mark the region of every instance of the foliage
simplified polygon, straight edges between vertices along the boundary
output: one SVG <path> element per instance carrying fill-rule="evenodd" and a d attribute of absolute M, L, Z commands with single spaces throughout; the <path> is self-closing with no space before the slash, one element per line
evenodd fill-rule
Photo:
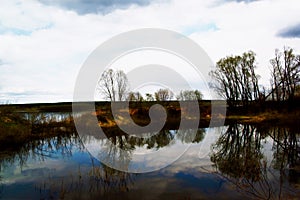
<path fill-rule="evenodd" d="M 176 96 L 177 100 L 187 101 L 190 100 L 202 100 L 203 96 L 203 95 L 200 91 L 196 90 L 184 90 L 180 91 L 180 94 Z"/>
<path fill-rule="evenodd" d="M 127 99 L 129 101 L 144 101 L 144 99 L 141 93 L 139 92 L 129 92 Z"/>
<path fill-rule="evenodd" d="M 158 101 L 167 101 L 172 99 L 173 98 L 173 94 L 172 91 L 171 91 L 168 89 L 159 89 L 156 93 L 155 91 L 154 97 L 155 95 L 155 100 Z"/>
<path fill-rule="evenodd" d="M 154 101 L 154 98 L 152 94 L 148 93 L 144 94 L 146 95 L 146 101 Z"/>
<path fill-rule="evenodd" d="M 210 72 L 210 76 L 214 79 L 215 82 L 211 83 L 211 87 L 215 89 L 220 95 L 227 99 L 229 106 L 237 106 L 240 100 L 244 106 L 249 104 L 250 101 L 259 99 L 258 75 L 255 72 L 255 53 L 251 51 L 248 52 L 244 52 L 242 56 L 231 56 L 224 58 L 220 59 L 217 63 L 216 70 Z"/>

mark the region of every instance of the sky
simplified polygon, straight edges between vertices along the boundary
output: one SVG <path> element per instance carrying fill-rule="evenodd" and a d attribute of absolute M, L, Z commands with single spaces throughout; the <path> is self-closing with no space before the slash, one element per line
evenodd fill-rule
<path fill-rule="evenodd" d="M 161 28 L 175 31 L 184 35 L 198 43 L 206 52 L 214 63 L 223 57 L 240 54 L 249 50 L 255 51 L 257 58 L 257 72 L 260 76 L 260 83 L 268 88 L 270 67 L 269 60 L 273 57 L 276 48 L 281 49 L 285 46 L 293 48 L 296 53 L 300 54 L 300 0 L 294 0 L 159 0 L 43 0 L 2 0 L 0 10 L 0 103 L 20 103 L 72 101 L 75 81 L 81 67 L 91 52 L 104 42 L 114 36 L 130 30 L 145 28 Z"/>

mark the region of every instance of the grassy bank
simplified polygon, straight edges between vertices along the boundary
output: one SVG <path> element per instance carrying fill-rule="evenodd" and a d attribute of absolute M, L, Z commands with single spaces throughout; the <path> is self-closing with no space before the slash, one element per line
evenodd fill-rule
<path fill-rule="evenodd" d="M 62 119 L 59 122 L 50 115 L 45 115 L 39 112 L 34 112 L 26 116 L 22 107 L 22 111 L 18 106 L 10 105 L 6 105 L 4 106 L 0 106 L 0 151 L 7 151 L 19 149 L 25 144 L 31 141 L 43 139 L 65 134 L 73 133 L 75 130 L 72 119 L 67 117 Z M 32 108 L 30 108 L 30 112 L 32 112 Z"/>
<path fill-rule="evenodd" d="M 242 107 L 227 109 L 227 113 L 226 120 L 227 123 L 235 122 L 252 124 L 269 123 L 273 125 L 284 125 L 288 126 L 290 125 L 294 125 L 300 122 L 300 100 L 290 102 L 276 102 L 268 101 L 261 104 L 253 104 L 246 107 Z"/>
<path fill-rule="evenodd" d="M 222 111 L 225 103 L 226 102 L 218 101 L 214 102 L 216 112 L 212 117 L 211 105 L 211 101 L 199 101 L 200 117 L 200 122 L 199 127 L 203 128 L 209 126 L 211 119 L 222 119 L 226 118 L 226 124 L 234 122 L 256 124 L 261 123 L 294 124 L 299 122 L 300 112 L 300 101 L 294 102 L 286 102 L 279 104 L 276 102 L 265 102 L 262 104 L 252 104 L 247 107 L 227 108 L 226 117 Z M 61 113 L 63 112 L 72 113 L 72 102 L 67 102 L 65 103 L 52 103 L 3 105 L 0 106 L 0 138 L 10 132 L 18 133 L 18 135 L 29 135 L 24 133 L 27 131 L 32 132 L 32 127 L 33 120 L 29 121 L 21 117 L 23 113 Z M 167 116 L 165 127 L 165 129 L 177 129 L 181 120 L 191 121 L 199 119 L 198 112 L 190 109 L 190 102 L 185 102 L 180 105 L 178 101 L 155 102 L 149 102 L 129 102 L 129 112 L 131 117 L 135 123 L 141 126 L 145 126 L 150 123 L 149 110 L 154 104 L 159 104 L 165 108 Z M 97 116 L 100 126 L 104 128 L 112 128 L 117 126 L 116 120 L 119 123 L 127 123 L 125 118 L 119 117 L 113 117 L 111 110 L 111 102 L 95 102 L 95 112 L 90 114 Z M 120 107 L 120 116 L 128 111 L 127 108 L 128 102 L 116 102 L 117 106 Z M 44 121 L 42 126 L 51 126 Z M 152 124 L 155 120 L 159 121 L 164 119 L 153 119 Z M 57 124 L 56 125 L 62 126 L 65 124 Z"/>

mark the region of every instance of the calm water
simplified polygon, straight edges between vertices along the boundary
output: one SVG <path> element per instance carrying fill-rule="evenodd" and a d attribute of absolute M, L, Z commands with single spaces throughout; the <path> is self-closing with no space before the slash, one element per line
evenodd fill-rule
<path fill-rule="evenodd" d="M 262 199 L 297 199 L 300 193 L 299 145 L 300 137 L 298 127 L 272 127 L 268 125 L 258 127 L 254 126 L 238 124 L 232 124 L 227 126 L 194 130 L 165 130 L 156 135 L 147 132 L 142 140 L 132 136 L 112 136 L 109 141 L 107 138 L 101 139 L 88 135 L 81 139 L 71 127 L 60 127 L 53 130 L 64 133 L 59 136 L 33 141 L 14 151 L 0 153 L 0 199 L 97 199 L 101 198 L 114 199 L 237 199 L 245 198 Z M 182 156 L 170 165 L 157 171 L 146 173 L 128 173 L 115 170 L 104 165 L 92 156 L 85 147 L 91 144 L 95 145 L 99 148 L 110 148 L 112 153 L 106 156 L 125 160 L 128 168 L 137 168 L 141 166 L 152 168 L 161 158 L 157 158 L 156 163 L 146 160 L 142 162 L 136 157 L 158 151 L 164 152 L 161 161 L 179 152 L 184 152 Z M 127 151 L 126 155 L 112 149 L 117 146 Z M 58 116 L 52 114 L 56 120 L 65 119 L 67 115 Z"/>

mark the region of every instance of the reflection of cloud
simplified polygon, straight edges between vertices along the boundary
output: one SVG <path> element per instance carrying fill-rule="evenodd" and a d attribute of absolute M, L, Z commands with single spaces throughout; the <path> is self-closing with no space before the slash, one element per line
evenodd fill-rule
<path fill-rule="evenodd" d="M 43 168 L 35 168 L 22 170 L 21 173 L 22 175 L 27 177 L 38 176 L 45 176 L 49 175 L 50 172 L 54 170 L 52 170 L 46 167 L 41 167 Z"/>
<path fill-rule="evenodd" d="M 20 184 L 34 182 L 36 183 L 44 180 L 45 177 L 49 177 L 53 175 L 62 177 L 68 175 L 73 170 L 78 170 L 78 164 L 82 165 L 86 165 L 90 164 L 90 156 L 88 153 L 79 151 L 73 145 L 72 157 L 64 157 L 63 152 L 60 152 L 59 149 L 56 150 L 55 157 L 44 157 L 39 154 L 34 153 L 28 157 L 28 159 L 24 165 L 20 166 L 19 160 L 17 159 L 12 163 L 8 166 L 4 166 L 1 171 L 1 175 L 3 179 L 2 181 L 5 185 Z"/>
<path fill-rule="evenodd" d="M 122 170 L 134 172 L 139 172 L 154 171 L 170 165 L 175 161 L 179 162 L 183 165 L 181 166 L 176 165 L 178 168 L 173 170 L 178 171 L 184 168 L 179 169 L 178 167 L 195 167 L 200 170 L 201 167 L 211 164 L 208 153 L 210 150 L 211 144 L 217 140 L 216 132 L 220 129 L 212 128 L 205 136 L 203 140 L 202 139 L 197 143 L 193 143 L 196 135 L 197 134 L 204 134 L 204 130 L 199 131 L 196 133 L 195 130 L 185 130 L 177 131 L 174 138 L 169 141 L 167 145 L 162 146 L 158 145 L 160 138 L 156 138 L 156 142 L 150 149 L 145 139 L 145 144 L 141 143 L 140 145 L 134 144 L 133 148 L 126 150 L 119 149 L 119 144 L 113 145 L 115 144 L 110 143 L 108 139 L 97 139 L 92 136 L 85 135 L 87 139 L 83 140 L 85 146 L 92 155 L 108 165 Z M 205 151 L 201 160 L 198 157 L 199 151 Z M 120 158 L 125 151 L 131 155 L 127 157 Z M 126 166 L 114 165 L 115 163 L 122 164 L 126 163 Z M 126 146 L 130 139 L 127 142 L 123 141 L 122 145 Z M 194 151 L 185 151 L 191 147 Z M 117 153 L 111 154 L 113 148 Z M 123 158 L 127 162 L 121 162 Z M 182 158 L 185 162 L 181 163 Z M 201 162 L 194 162 L 198 160 Z"/>
<path fill-rule="evenodd" d="M 38 0 L 41 2 L 47 5 L 52 5 L 61 7 L 61 8 L 74 11 L 81 15 L 92 13 L 96 14 L 98 13 L 105 14 L 117 9 L 125 9 L 132 5 L 144 6 L 150 4 L 150 0 L 125 0 L 127 1 L 121 0 Z"/>
<path fill-rule="evenodd" d="M 232 188 L 228 187 L 228 186 L 224 180 L 219 178 L 217 175 L 203 172 L 199 171 L 191 171 L 187 169 L 184 171 L 180 171 L 173 173 L 168 173 L 166 169 L 160 171 L 148 174 L 143 174 L 141 179 L 136 180 L 134 190 L 135 195 L 147 199 L 219 199 L 220 197 L 223 199 L 235 199 L 240 195 L 235 192 L 231 192 Z M 149 198 L 149 189 L 151 191 L 151 195 Z"/>
<path fill-rule="evenodd" d="M 278 33 L 278 36 L 285 38 L 300 38 L 300 24 L 296 24 L 298 25 L 288 27 L 282 30 Z"/>

